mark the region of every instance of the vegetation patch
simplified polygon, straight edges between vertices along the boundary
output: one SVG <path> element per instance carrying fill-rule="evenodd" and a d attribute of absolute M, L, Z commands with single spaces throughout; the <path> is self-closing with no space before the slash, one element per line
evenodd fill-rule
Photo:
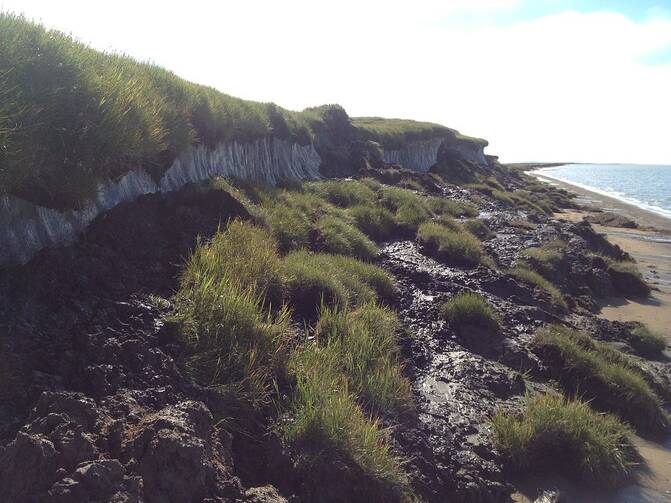
<path fill-rule="evenodd" d="M 253 404 L 267 404 L 271 384 L 276 376 L 284 374 L 289 316 L 287 309 L 280 308 L 274 314 L 265 307 L 264 296 L 281 298 L 283 294 L 281 266 L 274 241 L 264 230 L 243 222 L 234 222 L 227 230 L 216 235 L 210 243 L 199 245 L 184 269 L 175 302 L 183 338 L 191 353 L 187 363 L 187 369 L 199 383 L 207 385 L 229 385 Z"/>
<path fill-rule="evenodd" d="M 566 256 L 568 245 L 565 241 L 559 240 L 554 240 L 544 243 L 540 248 L 529 248 L 520 252 L 520 257 L 527 263 L 537 272 L 550 281 L 558 277 L 561 271 L 561 268 Z"/>
<path fill-rule="evenodd" d="M 379 251 L 376 245 L 362 232 L 357 228 L 340 218 L 332 216 L 328 216 L 321 219 L 317 222 L 315 227 L 319 234 L 318 243 L 323 250 L 330 253 L 352 256 L 365 260 L 371 260 L 377 257 Z"/>
<path fill-rule="evenodd" d="M 396 230 L 396 222 L 392 213 L 387 209 L 380 206 L 362 205 L 358 205 L 349 209 L 349 213 L 358 228 L 370 238 L 377 241 L 384 241 L 392 238 Z"/>
<path fill-rule="evenodd" d="M 666 339 L 663 335 L 653 332 L 643 325 L 632 330 L 629 340 L 632 347 L 640 354 L 647 357 L 658 357 L 666 349 L 667 345 Z"/>
<path fill-rule="evenodd" d="M 554 305 L 565 311 L 568 311 L 568 306 L 561 293 L 553 284 L 536 272 L 523 265 L 517 265 L 507 271 L 507 274 L 526 283 L 531 284 L 540 288 L 549 294 Z"/>
<path fill-rule="evenodd" d="M 307 319 L 315 319 L 318 315 L 322 304 L 331 307 L 357 306 L 377 300 L 390 301 L 395 298 L 396 290 L 392 278 L 381 268 L 345 256 L 325 254 L 314 254 L 304 250 L 298 250 L 287 255 L 284 260 L 284 271 L 286 275 L 288 295 L 291 305 L 298 314 Z"/>
<path fill-rule="evenodd" d="M 466 230 L 482 240 L 487 240 L 493 238 L 495 235 L 483 220 L 475 218 L 462 221 L 462 225 Z"/>
<path fill-rule="evenodd" d="M 458 331 L 467 330 L 471 327 L 477 327 L 489 333 L 494 334 L 498 333 L 500 329 L 499 317 L 483 296 L 473 293 L 468 292 L 459 294 L 452 298 L 442 306 L 441 311 L 443 315 Z"/>
<path fill-rule="evenodd" d="M 479 213 L 478 209 L 473 205 L 469 203 L 460 202 L 444 197 L 426 196 L 426 204 L 429 210 L 438 215 L 448 215 L 454 217 L 476 217 Z"/>
<path fill-rule="evenodd" d="M 608 272 L 612 283 L 616 290 L 624 296 L 647 297 L 650 293 L 650 288 L 643 278 L 635 262 L 627 261 L 619 261 L 611 259 L 606 259 Z"/>
<path fill-rule="evenodd" d="M 387 431 L 382 428 L 377 420 L 368 417 L 348 390 L 347 378 L 340 372 L 334 359 L 338 356 L 323 346 L 316 344 L 309 344 L 293 353 L 290 363 L 290 369 L 297 378 L 291 406 L 291 421 L 284 426 L 282 433 L 284 439 L 300 454 L 298 469 L 304 472 L 307 496 L 313 500 L 336 501 L 349 491 L 352 497 L 361 500 L 367 497 L 381 501 L 399 501 L 407 490 L 408 482 L 402 467 L 402 460 L 391 452 Z"/>
<path fill-rule="evenodd" d="M 349 496 L 358 500 L 365 496 L 380 500 L 398 501 L 408 490 L 408 482 L 400 459 L 391 453 L 386 430 L 381 429 L 378 418 L 381 414 L 395 416 L 411 407 L 411 396 L 409 384 L 402 375 L 395 333 L 398 327 L 398 319 L 390 310 L 372 305 L 367 305 L 353 311 L 322 308 L 320 320 L 315 329 L 316 340 L 295 352 L 290 361 L 290 368 L 297 382 L 291 405 L 292 419 L 283 430 L 284 438 L 302 453 L 302 463 L 315 498 L 322 499 L 332 486 L 334 470 L 341 463 L 357 467 L 370 482 L 365 484 L 354 484 L 346 490 L 355 491 Z M 337 492 L 342 496 L 342 488 Z"/>
<path fill-rule="evenodd" d="M 332 107 L 293 112 L 271 104 L 243 100 L 223 94 L 212 88 L 191 83 L 162 68 L 123 56 L 98 52 L 60 32 L 48 30 L 21 17 L 3 13 L 0 17 L 0 31 L 3 35 L 0 47 L 4 69 L 0 74 L 3 109 L 0 119 L 0 192 L 16 194 L 43 205 L 64 209 L 76 207 L 82 200 L 94 196 L 99 181 L 104 178 L 115 178 L 133 169 L 142 167 L 159 176 L 180 153 L 196 143 L 211 148 L 220 142 L 249 142 L 273 135 L 306 145 L 311 142 L 315 125 L 323 123 Z"/>
<path fill-rule="evenodd" d="M 326 180 L 328 181 L 312 182 L 304 184 L 305 190 L 313 193 L 324 199 L 330 203 L 340 207 L 348 207 L 356 205 L 370 204 L 378 200 L 376 194 L 368 185 L 356 180 Z"/>
<path fill-rule="evenodd" d="M 396 336 L 400 325 L 395 313 L 388 308 L 368 304 L 351 311 L 323 307 L 315 332 L 318 341 L 336 356 L 336 361 L 342 373 L 347 376 L 350 390 L 367 412 L 376 416 L 397 416 L 408 410 L 412 401 L 409 383 L 401 374 L 400 353 Z"/>
<path fill-rule="evenodd" d="M 479 264 L 483 255 L 482 246 L 478 239 L 471 234 L 465 231 L 455 231 L 435 222 L 426 222 L 419 227 L 417 234 L 417 241 L 426 253 L 444 262 L 468 266 L 475 266 Z"/>
<path fill-rule="evenodd" d="M 635 467 L 639 458 L 631 439 L 631 432 L 617 417 L 594 412 L 585 401 L 567 399 L 559 395 L 548 394 L 526 397 L 522 414 L 498 412 L 493 419 L 493 425 L 497 447 L 507 459 L 509 467 L 520 473 L 559 470 L 583 484 L 609 488 L 616 486 L 627 478 Z"/>
<path fill-rule="evenodd" d="M 667 415 L 661 408 L 659 399 L 641 375 L 629 362 L 627 357 L 618 351 L 594 340 L 585 333 L 556 325 L 552 325 L 539 330 L 535 337 L 538 351 L 553 368 L 557 378 L 567 392 L 578 395 L 592 402 L 596 407 L 616 414 L 640 429 L 650 431 L 659 431 L 668 428 L 669 422 Z"/>

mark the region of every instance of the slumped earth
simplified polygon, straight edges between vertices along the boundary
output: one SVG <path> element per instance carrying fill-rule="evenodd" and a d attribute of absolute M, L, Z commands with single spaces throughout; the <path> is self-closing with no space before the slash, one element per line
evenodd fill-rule
<path fill-rule="evenodd" d="M 505 196 L 523 188 L 553 198 L 557 206 L 573 205 L 564 192 L 553 192 L 502 166 L 491 185 L 453 185 L 437 174 L 422 174 L 390 168 L 366 171 L 367 185 L 381 200 L 389 185 L 409 187 L 421 198 L 436 197 L 470 205 L 489 231 L 484 233 L 476 264 L 467 264 L 442 241 L 414 237 L 419 226 L 433 220 L 448 229 L 467 224 L 462 209 L 435 210 L 415 219 L 404 219 L 394 203 L 386 205 L 394 216 L 388 235 L 368 235 L 379 240 L 379 250 L 357 251 L 389 273 L 397 286 L 393 299 L 378 299 L 396 312 L 400 322 L 397 332 L 403 376 L 409 384 L 412 406 L 401 411 L 363 409 L 375 428 L 387 428 L 381 439 L 403 468 L 402 486 L 389 488 L 380 472 L 370 471 L 365 457 L 314 450 L 328 432 L 289 436 L 282 425 L 297 423 L 294 390 L 302 375 L 275 378 L 274 406 L 252 407 L 221 380 L 217 386 L 207 385 L 193 367 L 194 350 L 184 338 L 178 298 L 179 274 L 195 246 L 202 246 L 232 219 L 247 220 L 276 233 L 283 254 L 296 246 L 295 236 L 282 240 L 279 225 L 263 211 L 263 190 L 279 190 L 217 181 L 168 195 L 151 195 L 118 207 L 99 217 L 76 245 L 44 251 L 27 265 L 2 271 L 0 292 L 2 400 L 0 404 L 0 491 L 5 501 L 157 501 L 502 501 L 534 499 L 541 490 L 584 491 L 585 482 L 552 447 L 524 452 L 533 465 L 521 470 L 497 437 L 491 420 L 498 413 L 518 417 L 530 396 L 561 393 L 590 400 L 595 410 L 617 413 L 650 440 L 637 440 L 641 449 L 653 449 L 669 430 L 660 404 L 671 395 L 671 366 L 666 353 L 646 354 L 633 334 L 638 325 L 597 318 L 598 298 L 640 294 L 640 279 L 620 266 L 627 254 L 603 240 L 587 223 L 558 222 L 536 204 Z M 607 357 L 631 369 L 654 400 L 629 413 L 613 406 L 610 387 L 566 358 L 569 344 L 587 350 L 583 339 L 564 339 L 567 348 L 539 342 L 538 329 L 553 324 L 588 333 L 599 351 L 608 346 L 614 353 Z M 489 305 L 498 328 L 491 330 L 474 319 L 463 325 L 446 317 L 443 305 L 463 292 L 477 293 Z M 302 348 L 321 340 L 318 319 L 291 295 L 290 347 Z M 660 488 L 643 488 L 624 473 L 614 483 L 585 494 L 615 499 L 637 493 L 635 501 L 665 501 Z M 311 252 L 332 251 L 326 230 L 306 233 Z M 319 287 L 308 297 L 315 306 L 329 301 Z M 340 218 L 351 204 L 340 201 L 327 208 Z M 320 183 L 355 184 L 346 180 L 314 183 L 311 190 L 320 195 Z M 343 444 L 353 449 L 361 448 L 350 438 Z M 294 186 L 282 191 L 302 193 L 305 189 Z"/>

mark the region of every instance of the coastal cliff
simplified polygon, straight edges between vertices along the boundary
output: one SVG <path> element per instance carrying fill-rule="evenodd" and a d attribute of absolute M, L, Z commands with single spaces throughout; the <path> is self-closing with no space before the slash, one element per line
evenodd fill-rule
<path fill-rule="evenodd" d="M 0 58 L 17 71 L 0 74 L 0 86 L 12 99 L 0 120 L 0 499 L 19 503 L 120 502 L 333 503 L 441 502 L 510 503 L 512 494 L 550 472 L 609 496 L 632 478 L 641 463 L 632 432 L 652 437 L 671 432 L 671 419 L 663 406 L 671 399 L 671 369 L 665 340 L 640 323 L 608 321 L 597 316 L 601 298 L 646 298 L 651 291 L 631 256 L 599 235 L 587 221 L 559 221 L 557 213 L 577 208 L 569 192 L 541 183 L 483 153 L 487 142 L 435 123 L 373 117 L 350 117 L 340 105 L 329 105 L 293 112 L 270 104 L 245 101 L 185 81 L 164 70 L 122 57 L 100 54 L 70 38 L 15 17 L 0 14 L 0 33 L 11 35 L 12 44 L 0 43 Z"/>
<path fill-rule="evenodd" d="M 164 193 L 179 190 L 189 183 L 202 182 L 214 176 L 233 177 L 238 179 L 274 185 L 279 181 L 289 179 L 302 180 L 319 178 L 320 158 L 312 145 L 303 146 L 278 139 L 268 138 L 249 144 L 221 144 L 211 150 L 203 146 L 193 147 L 179 156 L 157 182 L 144 170 L 133 170 L 124 175 L 117 181 L 100 181 L 95 199 L 84 201 L 84 208 L 65 211 L 40 206 L 12 196 L 0 196 L 0 265 L 10 263 L 25 263 L 43 248 L 71 243 L 98 215 L 120 204 L 134 201 L 140 196 L 159 192 Z"/>

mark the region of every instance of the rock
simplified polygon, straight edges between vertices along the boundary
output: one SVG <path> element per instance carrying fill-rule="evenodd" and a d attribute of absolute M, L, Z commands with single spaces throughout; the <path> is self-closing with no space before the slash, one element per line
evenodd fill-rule
<path fill-rule="evenodd" d="M 17 503 L 32 501 L 32 496 L 48 489 L 53 483 L 57 476 L 56 472 L 59 466 L 58 454 L 52 442 L 42 435 L 19 432 L 16 437 L 4 450 L 0 456 L 0 492 L 5 500 Z"/>
<path fill-rule="evenodd" d="M 234 479 L 225 463 L 228 455 L 224 453 L 217 433 L 212 424 L 212 416 L 207 408 L 202 402 L 186 401 L 173 406 L 168 406 L 157 413 L 147 415 L 134 430 L 132 436 L 126 441 L 125 456 L 137 459 L 137 472 L 143 477 L 145 493 L 152 496 L 148 500 L 171 502 L 199 501 L 207 497 L 233 498 L 241 496 L 242 491 L 238 481 Z"/>
<path fill-rule="evenodd" d="M 45 502 L 50 503 L 67 503 L 75 501 L 81 501 L 138 502 L 142 501 L 142 481 L 140 477 L 126 477 L 124 468 L 118 460 L 107 459 L 83 463 L 70 475 L 55 483 L 48 492 Z"/>

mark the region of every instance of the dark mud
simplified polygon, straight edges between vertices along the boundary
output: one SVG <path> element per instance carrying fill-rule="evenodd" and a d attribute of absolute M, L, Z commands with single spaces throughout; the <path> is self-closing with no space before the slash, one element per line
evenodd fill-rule
<path fill-rule="evenodd" d="M 0 271 L 0 500 L 10 502 L 54 502 L 87 501 L 133 502 L 238 501 L 263 502 L 300 501 L 300 484 L 278 439 L 265 430 L 263 417 L 250 415 L 244 429 L 232 427 L 225 418 L 241 415 L 225 394 L 195 386 L 179 369 L 183 350 L 168 319 L 180 267 L 199 238 L 206 239 L 230 218 L 250 218 L 244 207 L 224 191 L 191 189 L 178 194 L 149 196 L 117 208 L 98 218 L 84 237 L 72 247 L 46 251 L 24 267 Z M 590 330 L 596 337 L 629 351 L 627 325 L 598 319 L 592 314 L 596 298 L 614 291 L 603 264 L 590 255 L 595 246 L 604 246 L 584 223 L 577 226 L 528 215 L 460 189 L 447 188 L 445 196 L 476 203 L 496 236 L 483 244 L 498 264 L 497 271 L 482 267 L 465 269 L 439 263 L 423 254 L 412 240 L 396 241 L 383 246 L 380 264 L 398 278 L 399 298 L 396 307 L 404 324 L 403 351 L 416 402 L 416 412 L 392 427 L 396 450 L 409 460 L 407 467 L 416 493 L 426 501 L 507 502 L 515 489 L 493 444 L 489 418 L 499 407 L 517 409 L 525 392 L 553 389 L 545 363 L 534 353 L 533 332 L 544 323 L 559 322 Z M 571 316 L 556 310 L 546 292 L 521 283 L 501 272 L 514 263 L 521 249 L 559 238 L 571 244 L 559 283 L 573 309 Z M 502 332 L 493 338 L 474 331 L 461 336 L 439 315 L 441 304 L 463 290 L 484 294 L 502 319 Z M 664 360 L 644 362 L 649 381 L 666 397 L 671 383 L 669 362 Z"/>

